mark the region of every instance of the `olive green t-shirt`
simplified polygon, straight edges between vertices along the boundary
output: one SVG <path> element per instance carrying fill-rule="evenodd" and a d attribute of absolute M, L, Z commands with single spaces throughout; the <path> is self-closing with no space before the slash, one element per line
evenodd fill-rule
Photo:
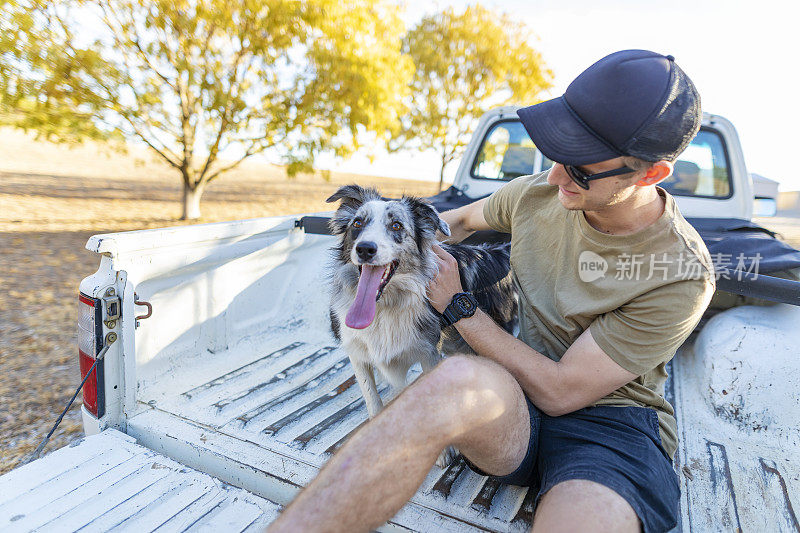
<path fill-rule="evenodd" d="M 712 262 L 706 246 L 695 230 L 681 215 L 672 196 L 661 188 L 656 189 L 665 200 L 665 210 L 653 224 L 633 234 L 611 235 L 598 231 L 587 222 L 583 211 L 565 209 L 558 198 L 558 187 L 548 184 L 546 172 L 514 179 L 490 196 L 483 209 L 485 220 L 495 230 L 511 234 L 511 258 L 512 276 L 519 295 L 519 339 L 553 360 L 559 360 L 582 332 L 588 328 L 600 348 L 619 365 L 639 377 L 599 400 L 594 405 L 630 405 L 652 407 L 657 411 L 663 448 L 673 458 L 677 447 L 677 429 L 673 408 L 664 398 L 665 366 L 698 323 L 715 290 Z"/>

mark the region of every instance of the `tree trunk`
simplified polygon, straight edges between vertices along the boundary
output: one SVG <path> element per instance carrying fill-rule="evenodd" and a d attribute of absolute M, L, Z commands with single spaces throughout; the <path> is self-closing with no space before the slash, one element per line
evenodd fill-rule
<path fill-rule="evenodd" d="M 204 184 L 199 184 L 193 190 L 184 182 L 183 199 L 183 212 L 181 220 L 192 220 L 199 219 L 201 215 L 200 206 L 200 200 L 204 190 Z"/>
<path fill-rule="evenodd" d="M 443 157 L 442 162 L 440 169 L 440 172 L 438 188 L 438 192 L 442 192 L 443 183 L 443 179 L 445 167 L 447 163 Z"/>

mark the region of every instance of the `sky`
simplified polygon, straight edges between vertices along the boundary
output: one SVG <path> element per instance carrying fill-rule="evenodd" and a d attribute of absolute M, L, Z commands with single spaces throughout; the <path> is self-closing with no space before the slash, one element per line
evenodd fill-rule
<path fill-rule="evenodd" d="M 796 27 L 800 16 L 800 5 L 792 1 L 690 0 L 653 1 L 647 0 L 483 0 L 483 5 L 509 14 L 525 23 L 538 37 L 532 45 L 540 51 L 547 65 L 555 73 L 554 86 L 544 98 L 558 97 L 579 73 L 602 57 L 617 50 L 639 48 L 672 55 L 700 91 L 703 111 L 729 118 L 738 131 L 748 170 L 780 182 L 780 190 L 800 190 L 800 173 L 787 157 L 800 151 L 800 30 Z M 436 154 L 411 152 L 390 155 L 380 154 L 371 162 L 366 156 L 358 155 L 345 162 L 323 157 L 315 166 L 336 170 L 410 179 L 438 179 L 439 163 Z M 462 8 L 473 2 L 455 1 L 406 0 L 406 24 L 411 25 L 425 14 L 450 6 Z M 445 175 L 454 176 L 458 162 L 452 162 Z"/>

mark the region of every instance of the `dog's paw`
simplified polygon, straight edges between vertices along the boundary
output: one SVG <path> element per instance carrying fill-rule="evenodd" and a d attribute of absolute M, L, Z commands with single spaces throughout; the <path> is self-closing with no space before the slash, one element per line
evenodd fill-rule
<path fill-rule="evenodd" d="M 447 446 L 441 453 L 437 459 L 435 464 L 441 468 L 446 468 L 455 461 L 459 454 L 458 450 L 451 446 Z"/>

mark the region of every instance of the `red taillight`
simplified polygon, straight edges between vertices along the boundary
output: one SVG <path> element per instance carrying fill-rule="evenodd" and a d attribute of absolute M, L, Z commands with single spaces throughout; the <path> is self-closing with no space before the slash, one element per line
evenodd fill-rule
<path fill-rule="evenodd" d="M 82 390 L 83 399 L 83 403 L 87 410 L 97 417 L 98 416 L 97 393 L 97 375 L 96 368 L 92 370 L 92 374 L 85 383 Z M 79 350 L 79 359 L 81 378 L 85 377 L 94 362 L 94 358 Z"/>
<path fill-rule="evenodd" d="M 82 380 L 85 377 L 95 360 L 96 355 L 101 347 L 102 339 L 102 322 L 100 305 L 98 300 L 79 294 L 78 339 L 79 362 Z M 84 407 L 96 417 L 101 418 L 104 414 L 104 385 L 103 362 L 101 359 L 97 364 L 82 389 Z"/>

